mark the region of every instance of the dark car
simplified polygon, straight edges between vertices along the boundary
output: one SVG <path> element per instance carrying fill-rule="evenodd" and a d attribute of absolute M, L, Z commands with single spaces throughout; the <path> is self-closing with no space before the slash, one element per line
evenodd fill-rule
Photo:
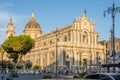
<path fill-rule="evenodd" d="M 84 76 L 84 79 L 92 79 L 105 80 L 120 80 L 120 74 L 118 73 L 91 73 L 93 74 L 88 74 Z"/>

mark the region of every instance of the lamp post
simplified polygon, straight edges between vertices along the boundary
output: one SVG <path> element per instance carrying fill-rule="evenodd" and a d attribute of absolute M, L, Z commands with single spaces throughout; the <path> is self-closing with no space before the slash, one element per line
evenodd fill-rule
<path fill-rule="evenodd" d="M 113 59 L 113 64 L 115 64 L 115 55 L 116 57 L 115 53 L 116 55 L 115 50 L 115 37 L 114 32 L 115 28 L 114 30 L 115 25 L 114 21 L 115 23 L 115 14 L 118 12 L 120 12 L 120 7 L 115 7 L 114 1 L 112 7 L 108 7 L 108 9 L 104 11 L 104 16 L 105 18 L 107 12 L 107 14 L 111 14 L 112 19 L 112 23 L 111 36 L 111 48 Z M 117 72 L 116 71 L 114 66 L 113 69 L 113 73 Z"/>
<path fill-rule="evenodd" d="M 58 55 L 58 30 L 57 32 L 58 28 L 56 28 L 56 66 L 55 73 L 57 76 L 58 64 L 58 57 L 57 59 Z"/>
<path fill-rule="evenodd" d="M 2 59 L 1 61 L 2 73 L 4 69 L 3 68 L 3 52 L 2 54 Z"/>
<path fill-rule="evenodd" d="M 90 73 L 92 70 L 92 50 L 91 52 L 92 44 L 92 40 L 90 43 L 90 61 L 89 66 L 90 64 L 89 68 L 90 66 Z"/>

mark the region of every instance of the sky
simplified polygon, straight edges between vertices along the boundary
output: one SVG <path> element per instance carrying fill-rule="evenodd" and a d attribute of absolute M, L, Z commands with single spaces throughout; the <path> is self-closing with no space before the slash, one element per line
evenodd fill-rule
<path fill-rule="evenodd" d="M 25 26 L 30 19 L 30 18 L 32 11 L 35 13 L 35 17 L 37 21 L 40 25 L 43 33 L 46 33 L 56 29 L 56 27 L 59 27 L 64 26 L 68 24 L 72 24 L 75 18 L 77 17 L 81 17 L 85 10 L 88 12 L 86 13 L 89 20 L 93 20 L 95 25 L 95 31 L 98 32 L 99 32 L 99 41 L 102 40 L 109 40 L 110 38 L 110 30 L 112 26 L 112 21 L 111 14 L 107 14 L 106 12 L 106 17 L 103 17 L 104 11 L 108 9 L 108 7 L 111 7 L 114 1 L 116 7 L 120 7 L 120 0 L 0 0 L 0 44 L 1 44 L 5 41 L 6 37 L 6 33 L 7 27 L 10 17 L 12 17 L 15 27 L 16 35 L 22 35 L 24 30 Z M 115 18 L 115 37 L 120 38 L 120 13 L 116 13 Z"/>

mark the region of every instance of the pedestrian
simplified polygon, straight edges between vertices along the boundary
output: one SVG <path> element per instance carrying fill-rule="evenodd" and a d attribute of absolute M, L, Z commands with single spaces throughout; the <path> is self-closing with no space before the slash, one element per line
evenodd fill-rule
<path fill-rule="evenodd" d="M 34 74 L 35 76 L 35 72 L 34 70 Z"/>

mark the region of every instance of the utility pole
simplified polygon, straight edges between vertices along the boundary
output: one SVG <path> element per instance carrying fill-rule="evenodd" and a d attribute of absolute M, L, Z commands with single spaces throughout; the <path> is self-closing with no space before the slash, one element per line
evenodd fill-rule
<path fill-rule="evenodd" d="M 114 34 L 115 26 L 115 16 L 118 11 L 120 14 L 120 7 L 115 7 L 114 1 L 112 7 L 108 7 L 108 9 L 104 11 L 104 16 L 105 18 L 107 12 L 107 14 L 111 14 L 112 22 L 111 36 L 111 48 L 113 60 L 113 64 L 115 64 L 115 55 L 116 57 L 115 48 L 115 32 Z M 114 65 L 113 69 L 113 73 L 115 73 L 116 72 L 115 67 Z"/>

